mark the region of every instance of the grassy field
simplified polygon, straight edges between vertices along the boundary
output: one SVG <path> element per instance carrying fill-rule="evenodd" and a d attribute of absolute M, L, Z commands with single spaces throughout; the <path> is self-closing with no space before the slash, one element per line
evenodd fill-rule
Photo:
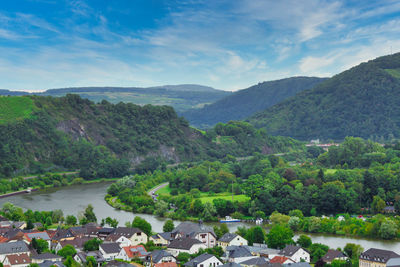
<path fill-rule="evenodd" d="M 398 69 L 385 69 L 385 71 L 394 77 L 398 79 L 400 79 L 400 68 L 396 68 Z"/>
<path fill-rule="evenodd" d="M 11 122 L 17 120 L 25 119 L 30 117 L 33 111 L 34 107 L 33 100 L 27 97 L 11 97 L 5 96 L 0 98 L 0 124 Z"/>
<path fill-rule="evenodd" d="M 171 191 L 171 187 L 170 189 L 169 185 L 167 186 L 162 188 L 157 191 L 156 190 L 156 194 L 161 195 L 170 195 Z"/>
<path fill-rule="evenodd" d="M 232 195 L 228 193 L 221 193 L 213 196 L 203 196 L 198 199 L 200 199 L 202 203 L 210 203 L 215 199 L 219 199 L 232 200 Z M 243 202 L 248 201 L 250 198 L 247 196 L 243 194 L 239 195 L 234 195 L 233 198 L 234 201 Z"/>
<path fill-rule="evenodd" d="M 332 174 L 336 173 L 337 170 L 335 169 L 328 169 L 326 170 L 325 170 L 324 174 Z"/>

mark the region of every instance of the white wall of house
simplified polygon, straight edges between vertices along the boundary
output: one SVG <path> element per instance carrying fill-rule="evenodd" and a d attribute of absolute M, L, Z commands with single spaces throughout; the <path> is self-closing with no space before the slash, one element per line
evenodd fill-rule
<path fill-rule="evenodd" d="M 207 247 L 208 248 L 212 248 L 216 246 L 217 244 L 217 242 L 216 237 L 215 237 L 209 232 L 205 232 L 203 233 L 199 233 L 194 237 L 198 240 L 204 243 Z"/>
<path fill-rule="evenodd" d="M 115 258 L 120 252 L 120 251 L 117 253 L 107 253 L 100 247 L 99 246 L 99 250 L 106 261 L 110 261 L 115 259 Z"/>
<path fill-rule="evenodd" d="M 197 263 L 197 267 L 213 267 L 218 266 L 223 264 L 219 259 L 214 256 L 202 262 Z"/>
<path fill-rule="evenodd" d="M 134 234 L 129 238 L 133 246 L 138 245 L 142 243 L 144 244 L 147 243 L 148 239 L 148 236 L 143 232 L 139 232 Z"/>
<path fill-rule="evenodd" d="M 295 262 L 301 262 L 302 258 L 305 262 L 310 262 L 310 254 L 306 251 L 304 249 L 300 248 L 292 257 L 289 258 L 291 259 Z"/>
<path fill-rule="evenodd" d="M 168 248 L 167 251 L 169 252 L 175 257 L 179 255 L 179 253 L 181 253 L 186 252 L 184 253 L 194 254 L 199 252 L 200 248 L 205 249 L 207 248 L 205 244 L 194 244 L 189 250 L 179 249 L 172 248 Z"/>
<path fill-rule="evenodd" d="M 250 259 L 257 258 L 257 256 L 247 256 L 249 257 L 245 257 L 229 258 L 228 261 L 231 262 L 240 263 Z"/>
<path fill-rule="evenodd" d="M 122 236 L 118 238 L 115 242 L 119 244 L 121 248 L 122 247 L 132 246 L 132 242 L 131 239 L 128 238 L 124 236 Z"/>

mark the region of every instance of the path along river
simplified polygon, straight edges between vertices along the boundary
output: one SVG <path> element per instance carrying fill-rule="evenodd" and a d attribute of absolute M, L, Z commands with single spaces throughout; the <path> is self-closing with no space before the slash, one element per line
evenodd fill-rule
<path fill-rule="evenodd" d="M 99 221 L 103 218 L 108 217 L 116 218 L 121 223 L 119 224 L 124 226 L 125 222 L 132 221 L 135 216 L 139 216 L 145 219 L 152 224 L 153 231 L 160 232 L 166 219 L 160 218 L 152 215 L 142 214 L 134 214 L 130 212 L 122 211 L 114 209 L 105 202 L 104 198 L 107 189 L 110 183 L 98 183 L 88 184 L 42 190 L 36 192 L 8 197 L 0 200 L 0 207 L 6 202 L 10 202 L 25 209 L 30 209 L 34 210 L 47 211 L 57 209 L 63 210 L 65 216 L 70 214 L 75 215 L 84 210 L 88 204 L 92 204 L 96 215 Z M 400 253 L 400 242 L 361 239 L 338 236 L 318 235 L 309 235 L 313 242 L 326 244 L 332 248 L 343 247 L 348 243 L 356 243 L 361 245 L 364 249 L 368 249 L 372 247 L 384 249 L 389 249 Z M 251 226 L 250 224 L 238 223 L 231 223 L 227 225 L 231 231 L 235 231 L 238 226 Z"/>

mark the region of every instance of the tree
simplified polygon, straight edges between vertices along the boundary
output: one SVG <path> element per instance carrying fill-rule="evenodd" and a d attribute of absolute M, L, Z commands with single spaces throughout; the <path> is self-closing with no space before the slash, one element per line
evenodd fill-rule
<path fill-rule="evenodd" d="M 52 219 L 50 216 L 46 218 L 46 223 L 44 223 L 48 226 L 51 226 L 52 224 Z"/>
<path fill-rule="evenodd" d="M 144 219 L 138 216 L 136 216 L 133 221 L 132 223 L 132 227 L 138 228 L 143 231 L 146 235 L 150 236 L 152 231 L 152 227 L 150 223 L 149 223 Z"/>
<path fill-rule="evenodd" d="M 224 234 L 229 233 L 229 230 L 226 224 L 222 224 L 218 227 L 219 226 L 214 226 L 214 228 L 213 228 L 216 235 L 217 235 L 217 239 L 220 239 Z"/>
<path fill-rule="evenodd" d="M 31 244 L 32 242 L 32 247 L 36 250 L 38 254 L 40 254 L 44 252 L 48 251 L 49 248 L 48 243 L 46 240 L 33 238 Z"/>
<path fill-rule="evenodd" d="M 76 217 L 72 215 L 68 215 L 66 218 L 66 224 L 69 225 L 76 225 L 77 223 L 77 219 Z"/>
<path fill-rule="evenodd" d="M 163 231 L 166 232 L 170 232 L 175 228 L 174 224 L 172 220 L 168 220 L 164 223 L 163 227 Z"/>
<path fill-rule="evenodd" d="M 158 200 L 155 205 L 155 209 L 154 214 L 161 217 L 164 217 L 165 213 L 167 213 L 168 212 L 169 204 L 166 202 L 162 200 Z"/>
<path fill-rule="evenodd" d="M 379 236 L 384 239 L 392 239 L 396 237 L 398 228 L 396 224 L 396 223 L 389 219 L 386 219 L 381 225 L 379 229 Z"/>
<path fill-rule="evenodd" d="M 381 199 L 382 198 L 378 196 L 374 196 L 373 199 L 373 201 L 371 205 L 371 211 L 376 214 L 378 213 L 382 213 L 386 205 L 385 201 Z"/>
<path fill-rule="evenodd" d="M 288 222 L 288 226 L 294 231 L 297 231 L 299 229 L 300 223 L 301 222 L 299 217 L 293 216 L 292 218 L 291 216 Z"/>
<path fill-rule="evenodd" d="M 110 227 L 115 228 L 117 227 L 119 223 L 117 219 L 112 219 L 111 217 L 107 217 L 105 220 L 105 223 L 110 226 Z"/>
<path fill-rule="evenodd" d="M 185 262 L 186 263 L 190 260 L 190 256 L 191 257 L 189 253 L 183 252 L 184 253 L 179 253 L 179 254 L 176 259 L 178 260 L 176 261 L 179 261 L 182 266 Z"/>
<path fill-rule="evenodd" d="M 99 249 L 99 246 L 102 242 L 102 240 L 95 238 L 92 239 L 85 242 L 83 247 L 85 251 L 94 251 Z"/>
<path fill-rule="evenodd" d="M 258 226 L 256 226 L 255 228 L 254 226 L 253 233 L 253 243 L 259 243 L 263 244 L 265 241 L 265 236 L 264 232 L 262 228 Z"/>
<path fill-rule="evenodd" d="M 73 256 L 68 256 L 64 262 L 63 262 L 66 267 L 80 267 L 80 264 L 77 263 L 72 257 Z"/>
<path fill-rule="evenodd" d="M 297 209 L 293 210 L 291 210 L 288 215 L 291 217 L 293 217 L 294 216 L 299 218 L 302 219 L 304 218 L 303 212 L 301 210 Z"/>
<path fill-rule="evenodd" d="M 297 241 L 297 244 L 302 247 L 305 248 L 307 248 L 311 246 L 312 245 L 312 241 L 311 238 L 305 235 L 300 235 Z"/>
<path fill-rule="evenodd" d="M 344 251 L 347 255 L 349 258 L 354 259 L 358 259 L 360 255 L 363 251 L 364 249 L 360 245 L 352 243 L 347 243 L 345 247 L 344 246 Z"/>
<path fill-rule="evenodd" d="M 92 205 L 90 203 L 86 208 L 84 212 L 84 217 L 86 218 L 87 222 L 97 222 L 97 218 L 94 212 L 94 209 Z"/>
<path fill-rule="evenodd" d="M 96 267 L 97 265 L 96 259 L 92 256 L 88 256 L 87 258 L 86 256 L 86 266 L 88 267 L 92 266 L 90 267 Z"/>
<path fill-rule="evenodd" d="M 67 244 L 69 245 L 67 245 L 63 248 L 58 251 L 57 254 L 61 256 L 66 259 L 69 257 L 75 256 L 76 252 L 75 248 L 71 245 Z"/>
<path fill-rule="evenodd" d="M 270 231 L 267 235 L 267 243 L 268 247 L 273 248 L 277 248 L 281 249 L 285 247 L 288 244 L 293 244 L 294 242 L 292 239 L 294 235 L 292 230 L 289 228 L 285 226 L 280 225 L 276 225 L 272 227 Z"/>

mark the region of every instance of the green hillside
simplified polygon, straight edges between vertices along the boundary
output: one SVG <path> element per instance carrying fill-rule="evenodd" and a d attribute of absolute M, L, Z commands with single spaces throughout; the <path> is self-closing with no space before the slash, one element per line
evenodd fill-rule
<path fill-rule="evenodd" d="M 325 80 L 323 78 L 309 77 L 293 77 L 279 80 L 260 83 L 249 88 L 238 91 L 202 108 L 185 111 L 182 115 L 192 124 L 201 128 L 208 128 L 219 122 L 227 122 L 231 120 L 240 120 L 248 117 L 257 112 L 261 111 L 290 97 L 301 91 L 311 88 Z"/>
<path fill-rule="evenodd" d="M 288 136 L 303 140 L 307 140 L 316 138 L 341 140 L 348 136 L 355 136 L 380 140 L 395 137 L 400 137 L 400 81 L 399 77 L 400 59 L 400 53 L 382 57 L 359 65 L 339 74 L 320 84 L 313 89 L 304 91 L 289 99 L 251 117 L 247 120 L 257 127 L 266 129 L 269 134 Z"/>
<path fill-rule="evenodd" d="M 34 107 L 32 99 L 25 97 L 0 97 L 0 124 L 3 124 L 12 121 L 24 119 L 30 117 L 33 111 Z"/>
<path fill-rule="evenodd" d="M 301 143 L 287 138 L 269 137 L 249 124 L 240 122 L 225 126 L 221 125 L 218 132 L 204 133 L 190 127 L 185 119 L 177 116 L 172 107 L 147 105 L 141 106 L 130 103 L 112 104 L 106 101 L 97 104 L 76 95 L 68 95 L 60 98 L 39 96 L 1 97 L 0 118 L 6 118 L 0 126 L 0 176 L 12 176 L 25 173 L 41 173 L 51 170 L 80 170 L 80 175 L 86 178 L 103 177 L 119 177 L 134 170 L 140 174 L 170 163 L 184 162 L 223 158 L 228 154 L 236 156 L 248 156 L 255 152 L 276 153 L 288 150 L 292 147 L 302 147 Z M 216 134 L 227 135 L 235 141 L 230 144 L 218 144 L 214 142 Z"/>

